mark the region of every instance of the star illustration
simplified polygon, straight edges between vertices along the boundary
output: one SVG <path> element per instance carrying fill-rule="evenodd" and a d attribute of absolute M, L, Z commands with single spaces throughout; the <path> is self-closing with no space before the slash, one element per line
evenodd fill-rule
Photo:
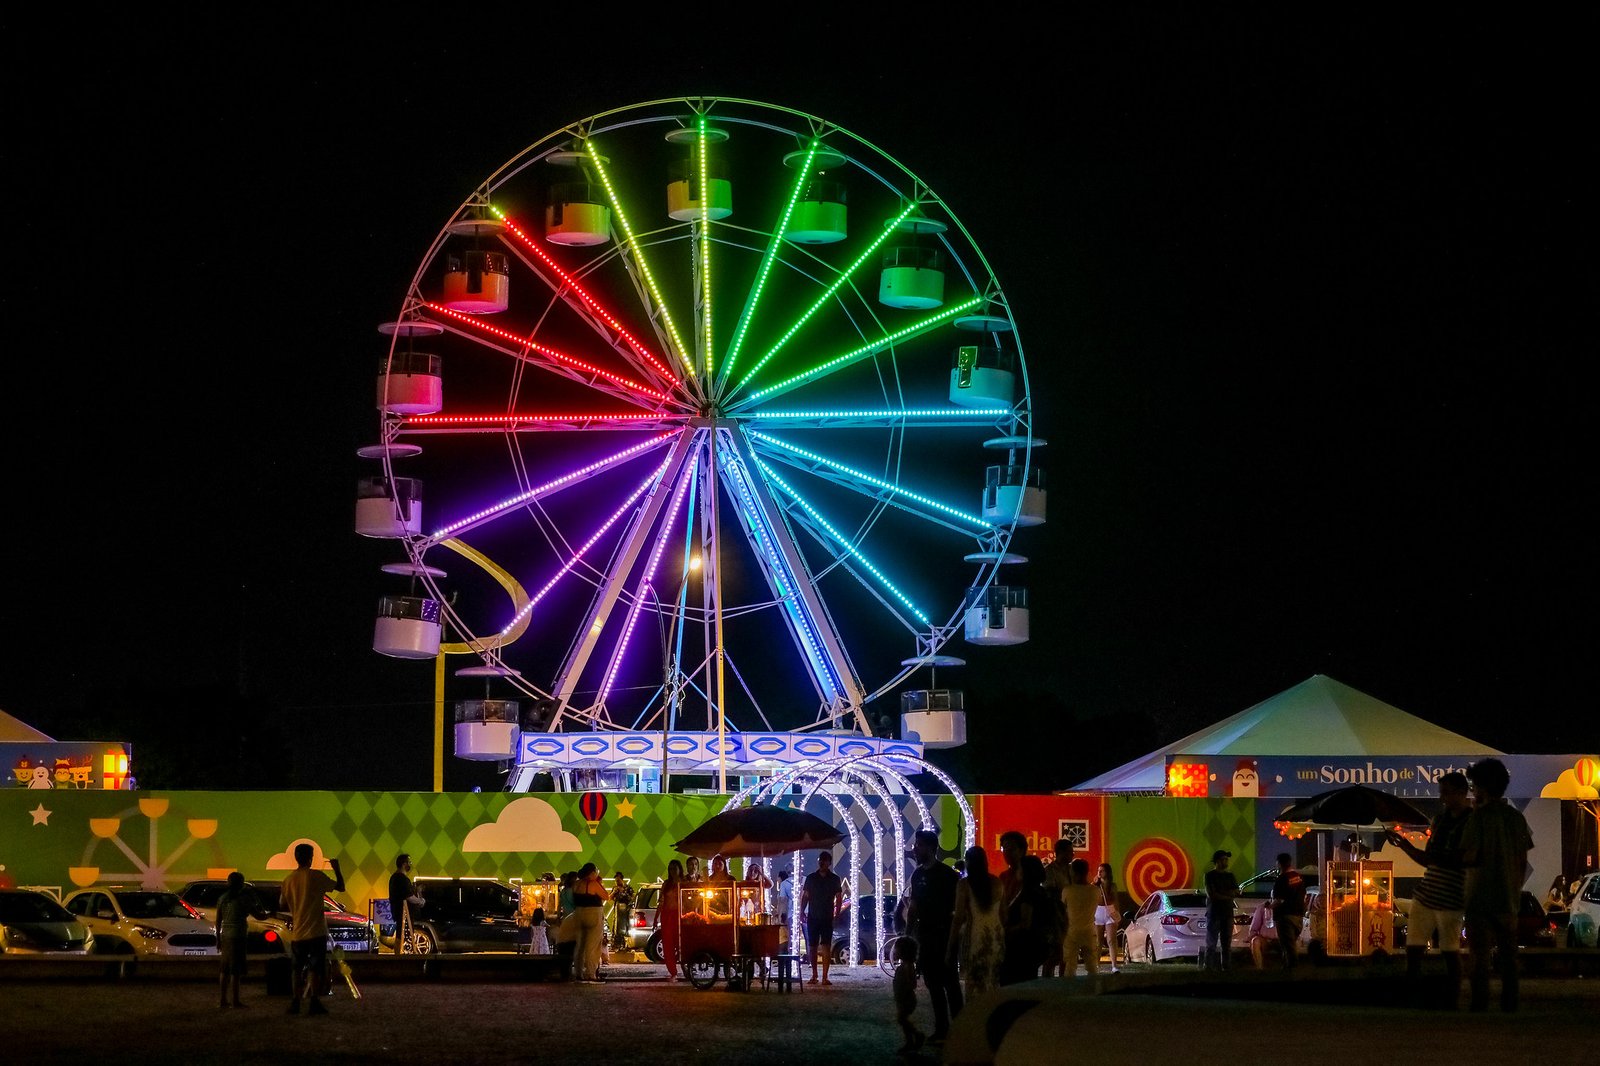
<path fill-rule="evenodd" d="M 48 820 L 52 812 L 44 808 L 41 802 L 35 809 L 29 812 L 33 818 L 33 825 L 48 825 Z"/>
<path fill-rule="evenodd" d="M 632 818 L 636 804 L 632 801 L 624 798 L 618 800 L 616 806 L 618 818 Z"/>

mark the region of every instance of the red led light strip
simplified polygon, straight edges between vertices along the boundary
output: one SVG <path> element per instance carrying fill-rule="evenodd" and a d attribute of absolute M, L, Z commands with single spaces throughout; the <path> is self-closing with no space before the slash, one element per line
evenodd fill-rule
<path fill-rule="evenodd" d="M 484 332 L 537 352 L 551 359 L 650 397 L 664 401 L 668 398 L 664 393 L 595 367 L 508 331 L 491 325 L 476 317 L 433 303 L 424 303 L 423 307 L 429 311 L 462 323 L 468 324 Z"/>
<path fill-rule="evenodd" d="M 409 415 L 400 420 L 406 425 L 417 426 L 522 424 L 527 423 L 577 423 L 601 421 L 661 421 L 663 416 L 653 413 L 631 413 L 595 413 L 559 415 Z"/>
<path fill-rule="evenodd" d="M 635 353 L 645 360 L 675 387 L 680 384 L 679 378 L 637 340 L 570 275 L 554 262 L 548 254 L 511 220 L 502 215 L 501 219 L 511 234 L 515 236 L 554 273 L 592 310 L 617 332 Z"/>

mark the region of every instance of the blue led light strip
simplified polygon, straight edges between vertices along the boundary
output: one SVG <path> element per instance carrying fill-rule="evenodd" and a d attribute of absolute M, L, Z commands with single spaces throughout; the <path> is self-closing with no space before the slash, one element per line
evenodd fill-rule
<path fill-rule="evenodd" d="M 923 625 L 931 625 L 930 619 L 839 531 L 829 523 L 785 481 L 771 466 L 757 458 L 757 463 L 770 480 L 782 490 L 839 544 L 841 548 L 864 568 Z"/>
<path fill-rule="evenodd" d="M 799 594 L 796 582 L 764 522 L 745 477 L 743 468 L 729 457 L 723 457 L 722 465 L 737 489 L 752 532 L 769 563 L 778 595 L 785 610 L 793 620 L 805 646 L 807 657 L 812 661 L 814 673 L 830 701 L 837 699 L 844 689 L 826 655 L 822 654 L 813 623 Z"/>
<path fill-rule="evenodd" d="M 969 523 L 981 530 L 988 530 L 992 524 L 980 517 L 972 515 L 934 500 L 929 497 L 903 489 L 897 485 L 857 470 L 778 439 L 768 434 L 751 431 L 751 437 L 882 490 Z"/>

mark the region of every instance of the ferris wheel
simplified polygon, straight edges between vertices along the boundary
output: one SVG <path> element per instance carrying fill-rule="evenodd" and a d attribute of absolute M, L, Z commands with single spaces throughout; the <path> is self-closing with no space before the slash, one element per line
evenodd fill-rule
<path fill-rule="evenodd" d="M 357 489 L 356 531 L 399 542 L 406 555 L 383 569 L 409 586 L 380 601 L 374 649 L 404 659 L 458 653 L 472 664 L 454 672 L 531 697 L 505 731 L 523 734 L 755 731 L 880 736 L 891 696 L 918 668 L 960 663 L 945 647 L 958 635 L 977 645 L 1026 641 L 1029 609 L 1013 535 L 1044 520 L 1045 498 L 1025 357 L 1003 288 L 957 216 L 929 185 L 867 141 L 821 118 L 754 100 L 697 97 L 651 101 L 596 114 L 546 135 L 489 175 L 448 219 L 424 253 L 394 319 L 384 323 L 375 394 L 379 439 L 360 453 L 377 463 Z M 512 751 L 487 750 L 513 762 L 508 789 L 524 791 L 535 769 Z M 916 707 L 926 729 L 951 708 Z"/>

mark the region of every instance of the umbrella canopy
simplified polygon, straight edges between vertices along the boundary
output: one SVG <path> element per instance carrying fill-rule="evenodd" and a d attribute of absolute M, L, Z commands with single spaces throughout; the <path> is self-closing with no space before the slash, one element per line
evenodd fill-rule
<path fill-rule="evenodd" d="M 675 844 L 676 850 L 689 855 L 708 857 L 719 854 L 729 857 L 768 857 L 802 850 L 828 848 L 843 839 L 844 833 L 824 820 L 803 810 L 766 804 L 758 804 L 724 811 L 712 817 Z"/>
<path fill-rule="evenodd" d="M 1403 798 L 1362 785 L 1350 785 L 1319 794 L 1287 806 L 1278 816 L 1277 822 L 1303 825 L 1309 828 L 1340 828 L 1375 831 L 1399 825 L 1428 826 L 1432 819 Z"/>

